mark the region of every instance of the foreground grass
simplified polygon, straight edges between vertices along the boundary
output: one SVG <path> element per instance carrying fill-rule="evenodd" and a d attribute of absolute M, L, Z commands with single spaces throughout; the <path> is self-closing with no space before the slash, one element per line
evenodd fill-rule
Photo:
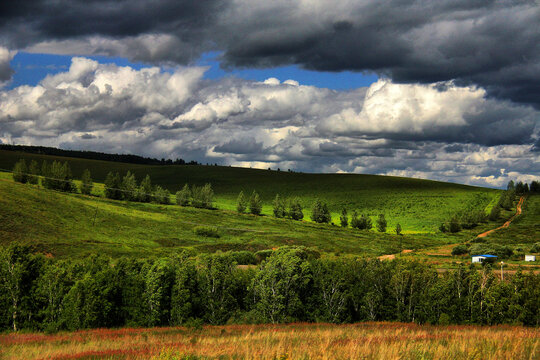
<path fill-rule="evenodd" d="M 339 215 L 343 207 L 351 213 L 355 209 L 370 216 L 374 222 L 379 214 L 385 214 L 389 229 L 394 229 L 399 222 L 405 233 L 429 233 L 436 232 L 441 222 L 446 221 L 454 214 L 469 207 L 489 211 L 500 195 L 500 190 L 418 179 L 384 176 L 352 174 L 319 174 L 299 173 L 218 166 L 153 166 L 51 156 L 0 150 L 0 169 L 10 170 L 18 159 L 36 160 L 40 163 L 44 160 L 51 161 L 56 160 L 69 162 L 75 177 L 79 178 L 84 170 L 88 168 L 95 182 L 103 182 L 108 172 L 116 171 L 123 175 L 128 171 L 134 172 L 139 182 L 147 173 L 151 176 L 153 183 L 161 185 L 174 193 L 186 183 L 200 185 L 211 183 L 216 194 L 216 204 L 219 209 L 235 210 L 237 196 L 241 190 L 248 196 L 255 190 L 260 194 L 263 204 L 263 214 L 272 215 L 272 201 L 277 193 L 284 198 L 299 197 L 306 211 L 306 219 L 316 199 L 320 199 L 328 204 L 334 224 L 339 224 Z M 97 188 L 97 193 L 101 192 L 101 188 Z"/>
<path fill-rule="evenodd" d="M 209 359 L 507 359 L 537 359 L 540 354 L 540 330 L 515 326 L 482 327 L 478 326 L 435 326 L 395 323 L 362 323 L 349 325 L 311 324 L 206 326 L 200 329 L 176 328 L 126 329 L 113 330 L 103 329 L 48 335 L 38 333 L 0 335 L 0 357 L 7 359 Z"/>

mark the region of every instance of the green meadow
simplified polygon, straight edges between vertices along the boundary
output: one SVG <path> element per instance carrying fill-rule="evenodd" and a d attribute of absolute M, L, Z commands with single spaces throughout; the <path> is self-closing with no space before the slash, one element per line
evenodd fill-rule
<path fill-rule="evenodd" d="M 399 222 L 406 234 L 425 234 L 437 232 L 439 225 L 457 212 L 470 208 L 482 209 L 488 212 L 500 194 L 499 190 L 426 180 L 385 176 L 350 174 L 314 174 L 218 166 L 188 165 L 153 166 L 51 156 L 0 150 L 0 169 L 10 170 L 18 159 L 44 161 L 68 161 L 73 171 L 75 178 L 79 178 L 85 169 L 89 169 L 95 182 L 103 182 L 109 171 L 117 171 L 122 175 L 129 171 L 133 172 L 139 181 L 147 174 L 151 175 L 152 182 L 162 186 L 174 193 L 187 183 L 197 185 L 211 183 L 215 193 L 215 204 L 218 209 L 235 211 L 237 196 L 241 190 L 248 196 L 255 190 L 259 193 L 263 202 L 263 215 L 272 216 L 272 201 L 277 193 L 284 198 L 298 197 L 304 207 L 305 220 L 309 220 L 310 209 L 317 198 L 327 203 L 332 214 L 332 221 L 339 225 L 339 214 L 344 207 L 351 215 L 353 210 L 369 215 L 374 223 L 379 214 L 384 214 L 388 222 L 388 228 L 393 229 Z M 98 185 L 95 190 L 97 196 L 101 194 L 103 188 Z"/>

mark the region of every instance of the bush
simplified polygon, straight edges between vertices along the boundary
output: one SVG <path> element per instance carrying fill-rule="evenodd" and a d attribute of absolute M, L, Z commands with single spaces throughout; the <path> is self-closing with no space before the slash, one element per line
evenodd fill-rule
<path fill-rule="evenodd" d="M 466 245 L 460 244 L 462 245 L 458 245 L 453 248 L 451 253 L 453 256 L 460 255 L 468 254 L 469 252 L 469 250 Z"/>
<path fill-rule="evenodd" d="M 145 203 L 153 201 L 153 187 L 151 181 L 150 176 L 147 174 L 145 178 L 141 181 L 138 191 L 137 197 L 138 201 L 145 202 Z"/>
<path fill-rule="evenodd" d="M 248 251 L 231 251 L 229 253 L 236 263 L 240 265 L 253 265 L 257 264 L 257 257 L 252 252 Z"/>
<path fill-rule="evenodd" d="M 537 242 L 531 247 L 530 251 L 534 253 L 540 253 L 540 242 Z"/>
<path fill-rule="evenodd" d="M 76 188 L 73 182 L 73 178 L 71 170 L 67 162 L 61 163 L 57 161 L 53 161 L 53 163 L 49 166 L 44 164 L 42 169 L 46 169 L 46 172 L 41 172 L 44 177 L 42 183 L 45 188 L 67 192 L 75 192 Z"/>
<path fill-rule="evenodd" d="M 195 235 L 196 234 L 200 236 L 216 238 L 220 238 L 220 235 L 218 231 L 218 228 L 214 226 L 198 226 L 194 228 Z"/>
<path fill-rule="evenodd" d="M 461 229 L 460 222 L 459 224 L 459 220 L 455 215 L 450 221 L 448 225 L 448 231 L 452 233 L 456 233 L 460 231 Z"/>
<path fill-rule="evenodd" d="M 261 250 L 256 252 L 255 255 L 255 257 L 257 261 L 257 263 L 261 263 L 262 262 L 270 256 L 272 255 L 273 251 L 272 249 L 264 249 L 266 250 Z"/>
<path fill-rule="evenodd" d="M 490 244 L 476 243 L 470 247 L 469 252 L 472 255 L 488 254 L 497 256 L 501 259 L 507 259 L 513 255 L 513 251 L 511 247 L 494 244 Z"/>
<path fill-rule="evenodd" d="M 400 224 L 398 223 L 396 226 L 395 231 L 397 235 L 401 235 L 402 231 L 402 228 Z"/>

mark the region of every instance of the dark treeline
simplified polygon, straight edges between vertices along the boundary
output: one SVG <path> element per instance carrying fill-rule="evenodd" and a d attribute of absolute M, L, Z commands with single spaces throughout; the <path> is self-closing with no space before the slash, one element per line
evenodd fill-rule
<path fill-rule="evenodd" d="M 254 269 L 239 269 L 233 253 L 220 253 L 192 258 L 183 253 L 166 258 L 140 260 L 123 258 L 113 261 L 96 255 L 80 260 L 56 260 L 33 254 L 26 247 L 13 246 L 0 250 L 0 330 L 37 330 L 52 331 L 104 327 L 242 323 L 276 323 L 298 321 L 350 322 L 365 321 L 399 321 L 438 324 L 491 324 L 508 323 L 540 326 L 540 275 L 519 272 L 500 281 L 488 266 L 480 268 L 460 266 L 439 276 L 434 267 L 420 262 L 364 260 L 351 258 L 321 259 L 314 253 L 302 248 L 285 247 L 269 252 L 269 256 Z"/>
<path fill-rule="evenodd" d="M 16 145 L 0 144 L 0 150 L 14 151 L 55 156 L 68 157 L 118 162 L 148 165 L 200 165 L 198 162 L 194 161 L 187 162 L 180 158 L 175 160 L 167 159 L 163 159 L 159 160 L 154 158 L 149 158 L 136 155 L 126 154 L 112 154 L 90 151 L 67 150 L 49 147 L 36 146 Z"/>

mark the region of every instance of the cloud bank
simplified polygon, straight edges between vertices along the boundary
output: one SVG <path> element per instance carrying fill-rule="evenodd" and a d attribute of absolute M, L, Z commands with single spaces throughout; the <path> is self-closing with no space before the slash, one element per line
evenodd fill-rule
<path fill-rule="evenodd" d="M 397 0 L 331 1 L 323 0 L 301 1 L 278 0 L 274 1 L 250 0 L 158 0 L 150 2 L 142 0 L 124 1 L 108 0 L 82 1 L 31 0 L 22 2 L 4 1 L 0 6 L 0 44 L 11 49 L 27 49 L 31 51 L 83 55 L 98 54 L 124 56 L 133 60 L 159 64 L 190 64 L 206 51 L 215 50 L 224 52 L 222 60 L 225 67 L 268 67 L 293 64 L 309 69 L 335 71 L 372 71 L 391 79 L 396 83 L 431 83 L 454 80 L 461 86 L 478 85 L 490 96 L 540 108 L 540 4 L 534 0 L 473 0 L 409 1 Z"/>
<path fill-rule="evenodd" d="M 400 84 L 384 78 L 368 87 L 345 91 L 339 91 L 302 85 L 293 80 L 282 82 L 273 78 L 258 82 L 234 78 L 203 80 L 204 67 L 188 66 L 165 71 L 157 67 L 137 69 L 106 64 L 80 57 L 74 58 L 68 71 L 47 77 L 35 86 L 23 86 L 0 92 L 0 141 L 137 154 L 156 157 L 180 158 L 227 165 L 281 168 L 315 172 L 355 172 L 419 177 L 481 185 L 502 186 L 511 178 L 528 181 L 540 175 L 540 165 L 537 148 L 539 136 L 538 111 L 533 107 L 491 97 L 484 89 L 451 81 L 428 84 Z"/>

